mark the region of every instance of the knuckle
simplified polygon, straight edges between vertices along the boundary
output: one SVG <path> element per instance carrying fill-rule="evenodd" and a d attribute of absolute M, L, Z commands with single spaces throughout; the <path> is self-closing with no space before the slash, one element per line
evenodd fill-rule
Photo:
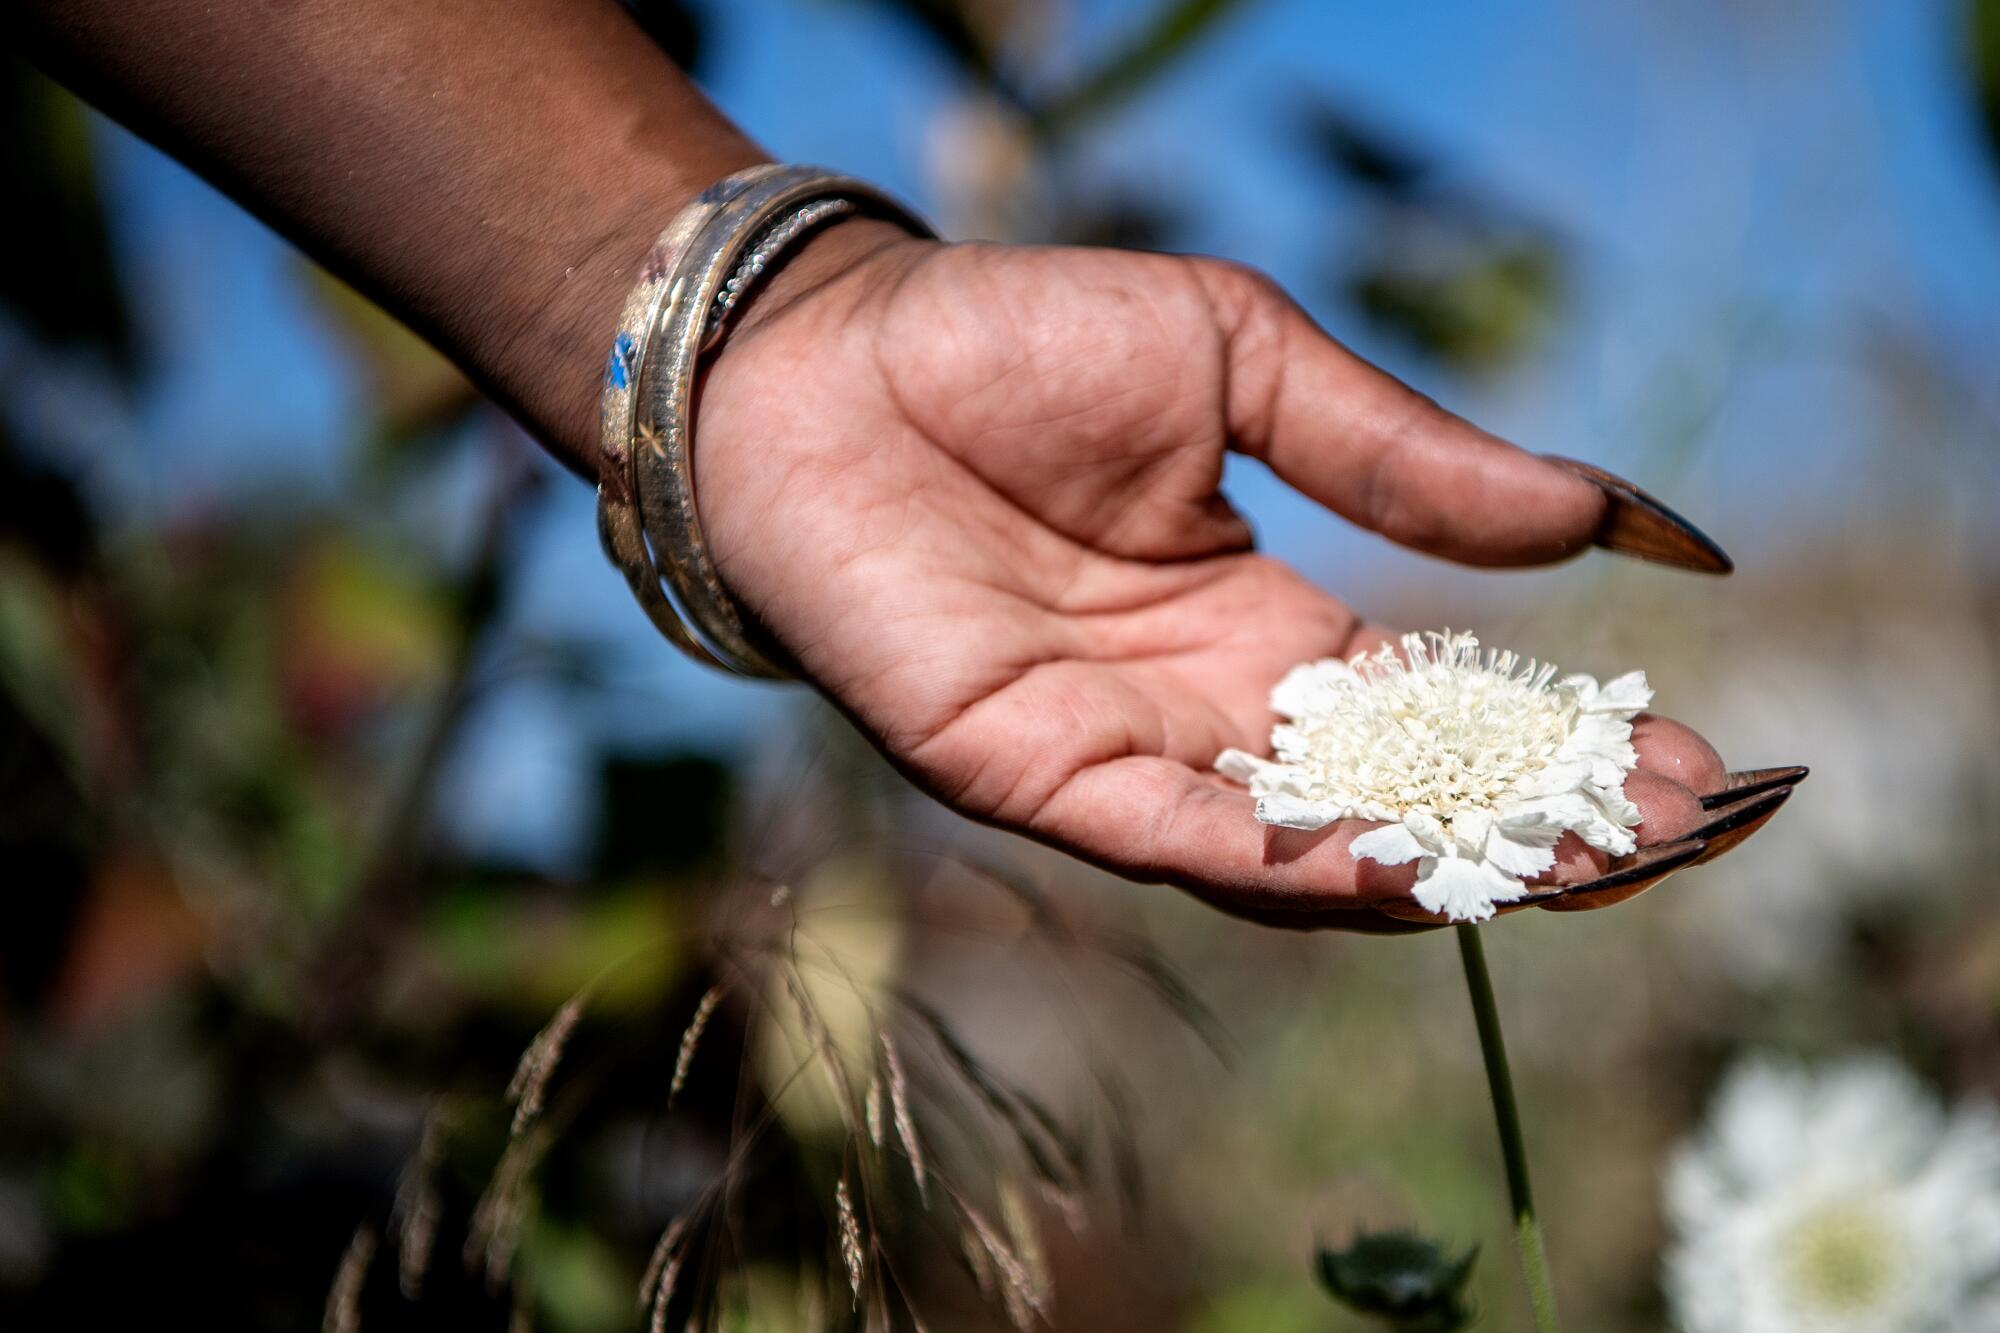
<path fill-rule="evenodd" d="M 1259 268 L 1233 259 L 1209 257 L 1196 257 L 1185 261 L 1195 266 L 1197 275 L 1209 292 L 1212 300 L 1226 314 L 1250 316 L 1265 308 L 1285 308 L 1292 304 L 1289 296 L 1275 279 Z"/>
<path fill-rule="evenodd" d="M 1272 437 L 1282 401 L 1288 348 L 1292 343 L 1298 312 L 1295 303 L 1267 273 L 1232 260 L 1202 259 L 1193 261 L 1222 341 L 1227 402 L 1224 406 L 1231 434 L 1241 447 L 1254 454 Z"/>

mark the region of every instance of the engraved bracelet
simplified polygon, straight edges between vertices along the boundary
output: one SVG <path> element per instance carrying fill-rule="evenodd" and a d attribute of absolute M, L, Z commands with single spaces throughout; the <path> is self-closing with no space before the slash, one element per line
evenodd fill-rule
<path fill-rule="evenodd" d="M 789 676 L 774 648 L 758 640 L 722 582 L 705 540 L 696 506 L 692 461 L 691 403 L 702 356 L 719 345 L 731 314 L 778 255 L 817 227 L 839 217 L 860 214 L 887 218 L 926 238 L 934 233 L 902 205 L 864 182 L 815 168 L 766 164 L 736 173 L 710 187 L 673 219 L 653 247 L 621 314 L 604 371 L 600 413 L 601 451 L 598 517 L 601 542 L 650 619 L 665 637 L 697 661 L 745 676 L 775 679 Z"/>

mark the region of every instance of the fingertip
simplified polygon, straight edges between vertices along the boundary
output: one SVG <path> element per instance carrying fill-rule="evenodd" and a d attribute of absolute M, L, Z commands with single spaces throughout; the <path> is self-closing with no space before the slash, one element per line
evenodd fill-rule
<path fill-rule="evenodd" d="M 1532 467 L 1536 501 L 1542 508 L 1541 520 L 1552 548 L 1545 559 L 1554 560 L 1576 555 L 1591 547 L 1604 521 L 1609 502 L 1603 491 L 1588 481 L 1542 457 L 1508 445 L 1508 450 L 1515 458 Z"/>
<path fill-rule="evenodd" d="M 1533 881 L 1542 884 L 1564 885 L 1586 882 L 1597 878 L 1603 874 L 1609 862 L 1607 854 L 1591 847 L 1574 832 L 1565 832 L 1553 848 L 1556 859 L 1555 865 Z"/>
<path fill-rule="evenodd" d="M 1633 719 L 1632 743 L 1638 751 L 1638 769 L 1672 780 L 1696 795 L 1703 795 L 1722 790 L 1728 779 L 1727 770 L 1720 756 L 1707 740 L 1690 728 L 1670 718 L 1650 713 L 1642 713 Z"/>
<path fill-rule="evenodd" d="M 1627 775 L 1624 786 L 1625 796 L 1640 810 L 1640 821 L 1634 830 L 1639 846 L 1648 846 L 1681 838 L 1692 832 L 1703 823 L 1705 816 L 1696 795 L 1677 781 L 1645 769 L 1636 769 Z"/>

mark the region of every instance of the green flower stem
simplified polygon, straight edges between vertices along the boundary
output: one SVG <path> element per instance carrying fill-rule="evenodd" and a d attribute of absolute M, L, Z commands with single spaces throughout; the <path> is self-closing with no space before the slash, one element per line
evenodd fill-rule
<path fill-rule="evenodd" d="M 1516 1238 L 1538 1333 L 1556 1333 L 1558 1323 L 1545 1246 L 1534 1208 L 1524 1142 L 1495 998 L 1478 926 L 1462 922 L 1455 927 L 1470 999 L 1480 1040 L 1516 1225 Z"/>

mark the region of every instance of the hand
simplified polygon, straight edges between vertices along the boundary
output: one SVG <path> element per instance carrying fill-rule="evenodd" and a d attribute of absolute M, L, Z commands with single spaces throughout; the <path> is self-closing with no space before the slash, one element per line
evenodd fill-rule
<path fill-rule="evenodd" d="M 734 332 L 706 382 L 697 419 L 696 482 L 706 530 L 725 583 L 779 644 L 920 785 L 965 814 L 1028 834 L 1130 878 L 1176 883 L 1226 910 L 1282 924 L 1399 926 L 1354 908 L 1407 895 L 1414 869 L 1354 861 L 1347 849 L 1363 822 L 1306 834 L 1256 824 L 1248 795 L 1209 771 L 1225 746 L 1266 752 L 1269 687 L 1294 663 L 1373 647 L 1390 634 L 1253 548 L 1250 531 L 1217 490 L 1227 449 L 1262 459 L 1289 484 L 1347 518 L 1407 546 L 1475 565 L 1532 565 L 1576 554 L 1608 527 L 1605 489 L 1476 429 L 1344 350 L 1263 277 L 1218 261 L 1092 250 L 937 245 L 870 223 L 845 223 L 815 240 Z M 1684 726 L 1650 717 L 1635 732 L 1641 762 L 1627 789 L 1642 811 L 1641 847 L 1680 838 L 1711 818 L 1699 801 L 1730 781 L 1714 751 Z M 1572 838 L 1550 880 L 1574 883 L 1603 875 L 1605 859 Z"/>

